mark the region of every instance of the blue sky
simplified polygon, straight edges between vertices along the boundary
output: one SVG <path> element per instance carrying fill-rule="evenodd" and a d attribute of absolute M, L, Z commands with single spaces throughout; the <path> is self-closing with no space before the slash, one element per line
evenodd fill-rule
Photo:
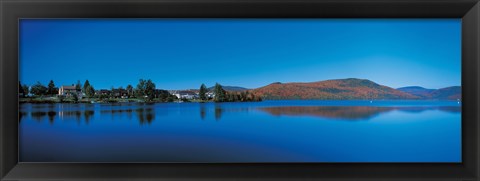
<path fill-rule="evenodd" d="M 221 84 L 255 88 L 275 82 L 310 82 L 330 79 L 351 78 L 368 79 L 381 84 L 395 88 L 416 85 L 428 88 L 439 88 L 461 84 L 461 19 L 263 19 L 21 19 L 20 24 L 20 79 L 22 83 L 30 85 L 39 81 L 46 85 L 49 80 L 54 80 L 57 86 L 73 84 L 79 80 L 83 83 L 87 78 L 96 89 L 131 85 L 136 86 L 140 78 L 153 80 L 160 89 L 180 89 L 197 88 L 203 83 L 211 87 L 217 82 Z"/>

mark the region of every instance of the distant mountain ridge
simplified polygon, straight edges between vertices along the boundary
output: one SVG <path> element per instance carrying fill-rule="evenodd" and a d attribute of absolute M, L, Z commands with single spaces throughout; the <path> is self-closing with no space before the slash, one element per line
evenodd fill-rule
<path fill-rule="evenodd" d="M 461 99 L 461 87 L 459 86 L 455 86 L 447 87 L 439 89 L 428 89 L 418 86 L 411 86 L 407 87 L 404 87 L 396 89 L 419 97 L 423 99 L 447 100 L 452 100 Z"/>
<path fill-rule="evenodd" d="M 251 90 L 255 95 L 260 96 L 265 99 L 310 99 L 333 100 L 340 99 L 338 100 L 369 99 L 420 99 L 420 97 L 389 87 L 381 85 L 366 79 L 349 78 L 347 79 L 338 79 L 304 83 L 300 82 L 290 83 L 280 83 L 278 82 L 270 84 L 266 86 Z"/>
<path fill-rule="evenodd" d="M 379 84 L 367 79 L 348 78 L 346 79 L 336 79 L 311 82 L 295 82 L 287 83 L 275 82 L 265 86 L 254 89 L 249 89 L 238 86 L 222 86 L 223 89 L 230 92 L 238 92 L 247 91 L 252 92 L 255 96 L 259 96 L 266 100 L 280 100 L 284 99 L 288 100 L 301 99 L 334 100 L 379 100 L 383 99 L 388 100 L 402 99 L 413 100 L 417 99 L 428 100 L 454 100 L 461 99 L 461 86 L 454 86 L 437 89 L 429 89 L 419 86 L 413 86 L 403 87 L 396 89 L 383 85 Z M 215 88 L 212 86 L 207 89 L 211 91 Z"/>
<path fill-rule="evenodd" d="M 427 89 L 423 87 L 417 86 L 409 86 L 407 87 L 403 87 L 396 89 L 410 94 L 417 96 L 421 98 L 428 98 L 435 89 Z"/>
<path fill-rule="evenodd" d="M 222 88 L 226 91 L 245 91 L 250 89 L 248 89 L 243 87 L 235 86 L 223 86 L 222 84 Z M 214 88 L 214 86 L 211 87 L 210 88 L 209 86 L 208 91 L 212 91 Z"/>

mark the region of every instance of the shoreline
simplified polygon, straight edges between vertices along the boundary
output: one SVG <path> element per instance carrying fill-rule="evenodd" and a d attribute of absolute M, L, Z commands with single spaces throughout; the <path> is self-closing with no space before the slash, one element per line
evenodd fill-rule
<path fill-rule="evenodd" d="M 449 100 L 433 99 L 377 99 L 379 100 L 371 99 L 270 99 L 259 101 L 244 101 L 222 102 L 216 102 L 212 100 L 204 101 L 195 99 L 186 101 L 179 100 L 173 101 L 160 101 L 162 100 L 145 101 L 141 99 L 133 98 L 126 99 L 116 98 L 117 99 L 99 100 L 94 98 L 84 99 L 78 101 L 68 100 L 59 101 L 58 99 L 53 100 L 50 98 L 44 98 L 39 100 L 38 98 L 19 98 L 19 104 L 85 104 L 108 103 L 145 103 L 149 104 L 164 103 L 229 103 L 252 102 L 268 102 L 287 101 L 285 102 L 294 101 L 317 101 L 334 102 L 347 101 L 370 102 L 384 102 L 388 101 L 407 102 L 453 102 L 462 103 L 462 100 L 455 100 L 447 99 Z"/>

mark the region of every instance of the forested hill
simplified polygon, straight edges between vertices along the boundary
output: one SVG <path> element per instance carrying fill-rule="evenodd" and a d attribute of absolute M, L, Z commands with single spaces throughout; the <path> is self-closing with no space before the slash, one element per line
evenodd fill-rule
<path fill-rule="evenodd" d="M 393 88 L 378 84 L 372 81 L 364 79 L 349 78 L 347 79 L 339 79 L 305 83 L 273 83 L 266 86 L 251 90 L 255 95 L 260 96 L 265 99 L 275 100 L 282 99 L 308 99 L 339 100 L 384 99 L 420 99 L 420 97 Z"/>
<path fill-rule="evenodd" d="M 419 97 L 422 99 L 446 100 L 454 100 L 461 99 L 461 87 L 459 86 L 455 86 L 447 87 L 439 89 L 428 89 L 418 86 L 410 86 L 408 87 L 404 87 L 396 89 Z"/>

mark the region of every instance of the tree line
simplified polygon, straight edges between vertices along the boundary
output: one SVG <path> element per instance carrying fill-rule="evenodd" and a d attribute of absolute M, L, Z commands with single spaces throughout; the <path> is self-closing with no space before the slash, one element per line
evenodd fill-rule
<path fill-rule="evenodd" d="M 218 83 L 216 83 L 213 89 L 214 97 L 212 98 L 214 102 L 245 102 L 258 101 L 262 101 L 261 97 L 247 91 L 235 92 L 229 92 L 224 90 L 222 86 Z M 203 84 L 200 86 L 199 93 L 199 97 L 202 101 L 206 101 L 209 100 L 209 97 L 205 95 L 208 91 L 207 87 Z"/>
<path fill-rule="evenodd" d="M 95 98 L 102 99 L 115 98 L 117 93 L 123 94 L 129 98 L 140 98 L 146 101 L 152 101 L 156 99 L 163 102 L 171 102 L 179 99 L 175 96 L 170 94 L 167 90 L 157 89 L 155 83 L 150 79 L 146 80 L 144 79 L 140 79 L 135 88 L 131 84 L 127 85 L 125 89 L 122 86 L 117 89 L 113 87 L 107 93 L 101 92 L 98 95 L 93 85 L 87 80 L 82 84 L 78 80 L 76 84 L 72 84 L 77 92 L 70 93 L 77 101 L 78 97 L 78 91 L 84 94 L 86 98 Z M 207 96 L 208 90 L 205 84 L 201 84 L 199 91 L 198 98 L 202 101 L 227 102 L 238 102 L 259 101 L 263 100 L 258 96 L 248 91 L 236 92 L 226 92 L 220 84 L 216 83 L 213 89 L 214 97 Z M 33 97 L 52 96 L 58 95 L 59 89 L 55 84 L 53 80 L 50 80 L 46 86 L 39 82 L 30 86 L 24 84 L 22 85 L 19 81 L 19 93 L 24 97 L 28 97 L 29 95 L 33 95 Z"/>
<path fill-rule="evenodd" d="M 113 87 L 106 93 L 95 94 L 97 93 L 93 85 L 90 84 L 89 80 L 86 80 L 83 85 L 79 81 L 71 86 L 75 86 L 75 90 L 84 94 L 86 98 L 94 98 L 105 99 L 115 97 L 115 90 L 119 91 L 122 95 L 124 93 L 129 98 L 141 98 L 151 102 L 154 98 L 158 98 L 161 101 L 174 101 L 177 97 L 170 95 L 168 91 L 154 88 L 156 87 L 152 80 L 148 79 L 149 80 L 140 79 L 135 89 L 130 83 L 126 88 L 120 87 L 116 89 Z M 22 85 L 19 81 L 19 93 L 24 97 L 28 97 L 30 94 L 34 97 L 49 96 L 53 96 L 58 95 L 59 89 L 51 79 L 47 86 L 38 81 L 34 84 L 30 86 L 24 84 Z M 69 93 L 75 98 L 77 98 L 77 93 Z"/>

